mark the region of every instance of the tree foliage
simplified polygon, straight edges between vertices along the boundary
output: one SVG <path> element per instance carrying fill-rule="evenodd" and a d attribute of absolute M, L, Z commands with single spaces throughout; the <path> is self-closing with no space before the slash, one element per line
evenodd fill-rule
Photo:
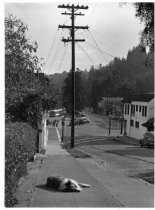
<path fill-rule="evenodd" d="M 30 126 L 25 123 L 16 123 L 14 124 L 10 122 L 7 122 L 5 128 L 5 206 L 8 207 L 14 207 L 14 206 L 17 202 L 17 200 L 15 196 L 15 191 L 18 185 L 19 179 L 24 175 L 27 173 L 27 167 L 26 162 L 32 158 L 36 153 L 36 131 Z"/>
<path fill-rule="evenodd" d="M 21 101 L 19 100 L 27 94 L 27 92 L 26 91 L 31 88 L 32 90 L 35 86 L 37 81 L 34 74 L 35 71 L 39 72 L 40 71 L 39 60 L 36 55 L 33 54 L 37 51 L 38 46 L 36 42 L 33 42 L 28 39 L 28 28 L 20 19 L 16 19 L 13 15 L 9 15 L 9 16 L 5 18 L 5 76 L 6 100 L 9 104 L 14 102 L 16 100 Z"/>
<path fill-rule="evenodd" d="M 141 50 L 141 45 L 135 47 L 131 50 L 128 51 L 127 58 L 123 58 L 121 59 L 116 57 L 106 66 L 99 65 L 96 69 L 92 65 L 89 71 L 80 71 L 83 87 L 83 94 L 85 97 L 85 103 L 87 107 L 93 106 L 95 110 L 97 106 L 97 101 L 102 97 L 108 97 L 106 96 L 117 97 L 123 97 L 123 92 L 122 88 L 125 84 L 128 89 L 127 94 L 133 92 L 145 93 L 149 93 L 154 91 L 154 52 L 148 54 L 147 56 L 146 52 Z M 60 75 L 61 81 L 65 81 L 64 85 L 65 89 L 63 89 L 63 102 L 65 107 L 71 110 L 71 102 L 69 103 L 67 102 L 71 101 L 71 73 L 69 73 L 68 77 L 65 76 L 64 79 L 62 78 L 64 74 Z M 148 56 L 151 58 L 149 65 L 146 65 L 146 61 Z"/>
<path fill-rule="evenodd" d="M 145 65 L 147 55 L 145 51 L 142 51 L 140 46 L 138 46 L 133 48 L 133 49 L 129 51 L 126 59 L 114 58 L 114 60 L 110 62 L 108 66 L 101 66 L 96 69 L 92 66 L 89 72 L 87 72 L 88 78 L 84 84 L 86 95 L 87 106 L 92 106 L 96 112 L 96 110 L 98 101 L 103 97 L 122 97 L 123 95 L 122 88 L 125 84 L 130 92 L 134 92 L 147 93 L 154 91 L 154 84 L 153 57 L 153 53 L 149 55 L 152 59 L 150 65 Z"/>
<path fill-rule="evenodd" d="M 82 80 L 81 75 L 82 74 L 80 70 L 77 70 L 75 73 L 75 109 L 79 111 L 82 111 L 83 107 L 84 109 L 85 103 L 84 88 Z M 72 75 L 71 70 L 68 74 L 68 76 L 64 81 L 64 85 L 62 91 L 62 95 L 63 105 L 69 113 L 71 112 L 72 98 L 72 85 L 71 83 L 72 79 Z"/>
<path fill-rule="evenodd" d="M 42 63 L 42 59 L 39 59 L 36 55 L 38 44 L 29 39 L 28 32 L 28 27 L 23 22 L 12 15 L 7 16 L 5 19 L 5 79 L 6 107 L 6 111 L 11 117 L 12 121 L 22 121 L 30 123 L 36 130 L 41 117 L 41 112 L 45 110 L 55 106 L 57 102 L 57 97 L 59 93 L 57 89 L 43 73 L 41 73 Z"/>
<path fill-rule="evenodd" d="M 145 47 L 149 47 L 150 49 L 150 51 L 154 51 L 154 3 L 152 2 L 142 2 L 144 3 L 136 2 L 138 3 L 134 3 L 136 10 L 136 15 L 140 20 L 140 21 L 144 23 L 144 29 L 141 33 L 141 45 Z"/>

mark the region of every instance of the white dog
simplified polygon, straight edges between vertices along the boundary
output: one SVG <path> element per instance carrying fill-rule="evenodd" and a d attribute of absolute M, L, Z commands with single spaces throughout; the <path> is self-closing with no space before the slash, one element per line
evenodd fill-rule
<path fill-rule="evenodd" d="M 47 178 L 46 186 L 49 188 L 65 192 L 79 192 L 83 189 L 81 188 L 89 188 L 90 186 L 90 185 L 82 183 L 78 183 L 78 182 L 72 179 L 68 179 L 58 175 L 54 175 Z"/>

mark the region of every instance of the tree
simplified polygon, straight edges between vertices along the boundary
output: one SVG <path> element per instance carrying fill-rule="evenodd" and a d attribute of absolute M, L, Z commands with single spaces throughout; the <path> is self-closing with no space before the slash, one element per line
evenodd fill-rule
<path fill-rule="evenodd" d="M 97 111 L 98 103 L 101 98 L 101 93 L 102 95 L 100 87 L 97 81 L 98 80 L 94 80 L 92 85 L 91 96 L 91 106 L 96 113 Z"/>
<path fill-rule="evenodd" d="M 85 102 L 84 91 L 83 83 L 81 77 L 81 71 L 79 70 L 78 69 L 75 73 L 75 110 L 82 111 L 82 110 L 85 106 Z M 72 86 L 71 82 L 72 74 L 71 70 L 68 74 L 67 78 L 64 81 L 64 85 L 62 89 L 62 95 L 63 105 L 66 109 L 66 111 L 70 113 L 71 112 L 72 100 Z"/>
<path fill-rule="evenodd" d="M 148 93 L 153 92 L 154 76 L 153 60 L 154 59 L 150 60 L 150 65 L 146 66 L 145 64 L 147 56 L 146 52 L 141 50 L 141 46 L 137 46 L 128 52 L 126 60 L 125 58 L 119 59 L 121 58 L 116 58 L 106 66 L 103 67 L 103 66 L 99 69 L 95 69 L 91 70 L 88 72 L 88 76 L 84 86 L 86 91 L 86 101 L 89 102 L 86 106 L 91 105 L 96 111 L 98 100 L 102 97 L 122 97 L 122 92 L 120 88 L 125 85 L 131 86 L 130 87 L 130 92 L 133 91 L 137 90 L 142 92 L 143 93 Z"/>
<path fill-rule="evenodd" d="M 136 17 L 138 17 L 139 18 L 141 22 L 143 22 L 145 26 L 144 29 L 141 34 L 141 45 L 146 48 L 146 47 L 150 47 L 149 48 L 152 53 L 154 50 L 154 3 L 152 2 L 146 3 L 141 3 L 137 2 L 139 3 L 134 3 L 136 10 Z"/>
<path fill-rule="evenodd" d="M 26 91 L 28 89 L 34 89 L 36 85 L 37 80 L 35 74 L 33 73 L 41 71 L 40 70 L 39 60 L 37 57 L 34 53 L 37 51 L 38 46 L 36 42 L 33 42 L 28 39 L 28 28 L 20 19 L 16 19 L 13 15 L 9 15 L 9 16 L 5 18 L 5 77 L 6 99 L 6 105 L 13 103 L 15 101 L 20 101 L 22 97 L 23 97 L 27 94 Z"/>
<path fill-rule="evenodd" d="M 5 18 L 5 82 L 6 104 L 6 113 L 10 115 L 13 121 L 22 121 L 30 123 L 37 130 L 37 126 L 41 118 L 41 112 L 52 107 L 53 109 L 56 104 L 58 92 L 54 85 L 52 85 L 47 77 L 44 73 L 41 73 L 42 59 L 39 59 L 36 55 L 37 50 L 38 46 L 36 42 L 32 42 L 28 37 L 28 28 L 21 20 L 10 15 Z"/>
<path fill-rule="evenodd" d="M 90 107 L 91 103 L 91 97 L 92 85 L 94 80 L 95 74 L 95 69 L 93 65 L 92 65 L 89 72 L 88 71 L 87 79 L 85 83 L 84 88 L 86 99 L 86 103 L 87 107 Z"/>

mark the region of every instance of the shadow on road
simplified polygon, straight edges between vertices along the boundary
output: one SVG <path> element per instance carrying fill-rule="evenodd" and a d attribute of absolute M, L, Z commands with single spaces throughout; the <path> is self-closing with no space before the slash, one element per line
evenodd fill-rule
<path fill-rule="evenodd" d="M 154 184 L 154 171 L 153 171 L 146 173 L 138 174 L 134 176 L 131 177 L 134 177 L 142 179 L 147 182 L 151 184 Z"/>
<path fill-rule="evenodd" d="M 60 192 L 61 194 L 61 191 L 55 189 L 49 188 L 44 184 L 39 184 L 41 185 L 34 186 L 36 187 L 43 190 L 49 191 L 55 193 Z"/>
<path fill-rule="evenodd" d="M 48 188 L 45 184 L 41 184 L 41 185 L 34 186 L 36 187 L 40 189 L 41 189 L 52 192 L 57 192 L 57 190 Z"/>
<path fill-rule="evenodd" d="M 113 137 L 96 136 L 94 136 L 88 135 L 86 136 L 75 136 L 75 141 L 74 139 L 75 146 L 80 145 L 126 145 L 129 143 L 124 142 L 120 142 L 113 139 Z M 68 136 L 66 137 L 65 135 L 63 144 L 66 146 L 70 145 L 71 138 Z"/>
<path fill-rule="evenodd" d="M 135 147 L 137 146 L 131 148 L 120 150 L 114 150 L 106 151 L 106 153 L 111 153 L 121 155 L 125 156 L 123 155 L 132 155 L 142 157 L 153 157 L 154 155 L 154 150 L 151 150 L 151 148 L 149 154 L 147 150 L 148 149 L 137 147 L 139 146 Z"/>

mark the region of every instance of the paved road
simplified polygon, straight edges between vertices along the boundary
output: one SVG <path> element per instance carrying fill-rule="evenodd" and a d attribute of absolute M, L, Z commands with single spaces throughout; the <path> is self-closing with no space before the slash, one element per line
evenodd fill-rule
<path fill-rule="evenodd" d="M 73 157 L 77 157 L 80 164 L 84 166 L 90 174 L 90 175 L 94 177 L 122 204 L 127 207 L 152 207 L 154 200 L 154 188 L 153 184 L 154 170 L 154 153 L 153 149 L 142 148 L 138 145 L 133 145 L 113 140 L 113 136 L 109 136 L 108 131 L 108 120 L 102 116 L 95 115 L 87 113 L 87 117 L 92 121 L 90 123 L 83 126 L 75 126 L 75 148 L 70 150 L 72 154 L 77 154 Z M 64 132 L 64 143 L 70 147 L 70 127 L 65 125 Z M 116 124 L 112 124 L 113 128 L 113 135 L 117 136 L 120 131 L 119 127 L 116 127 L 117 122 L 113 122 Z M 58 126 L 60 137 L 62 133 L 61 126 Z M 86 155 L 79 155 L 81 152 Z M 78 154 L 78 150 L 80 153 Z"/>
<path fill-rule="evenodd" d="M 118 172 L 134 178 L 143 178 L 145 177 L 140 175 L 146 173 L 146 176 L 150 177 L 146 180 L 153 184 L 154 170 L 154 150 L 147 148 L 142 148 L 138 145 L 133 145 L 123 144 L 119 142 L 115 141 L 109 137 L 108 128 L 108 120 L 102 116 L 99 116 L 95 114 L 91 114 L 87 112 L 87 116 L 91 121 L 90 123 L 82 126 L 75 126 L 75 147 L 86 153 L 91 155 L 94 159 L 95 162 L 98 166 L 107 170 L 116 171 Z M 111 135 L 117 136 L 120 132 L 120 126 L 117 127 L 118 122 L 114 122 L 112 132 L 111 130 Z M 70 147 L 70 127 L 65 127 L 65 131 L 64 133 L 66 143 L 67 140 Z M 61 135 L 61 128 L 60 133 Z"/>

